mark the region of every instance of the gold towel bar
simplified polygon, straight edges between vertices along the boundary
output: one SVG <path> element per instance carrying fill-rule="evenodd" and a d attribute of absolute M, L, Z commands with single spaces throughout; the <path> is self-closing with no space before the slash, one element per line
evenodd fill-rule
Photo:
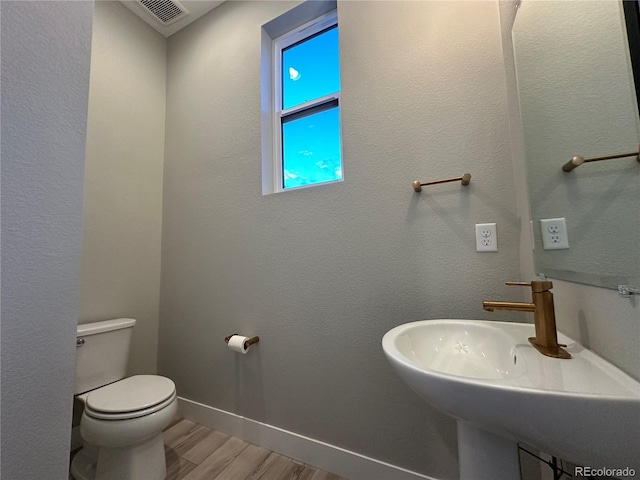
<path fill-rule="evenodd" d="M 584 163 L 605 160 L 621 158 L 630 157 L 635 156 L 637 161 L 640 162 L 640 146 L 639 144 L 638 151 L 625 153 L 616 154 L 598 157 L 589 158 L 585 158 L 580 156 L 575 156 L 561 167 L 564 172 L 570 172 L 577 167 Z"/>
<path fill-rule="evenodd" d="M 254 336 L 245 341 L 245 349 L 254 344 L 259 342 L 259 336 Z M 229 341 L 233 335 L 240 335 L 238 334 L 233 334 L 224 338 L 225 343 L 229 343 Z"/>
<path fill-rule="evenodd" d="M 459 181 L 465 186 L 469 185 L 472 174 L 466 173 L 459 177 L 451 178 L 440 180 L 425 182 L 416 181 L 412 182 L 412 186 L 415 192 L 419 192 L 423 189 L 420 187 L 425 186 L 432 185 L 450 182 Z"/>

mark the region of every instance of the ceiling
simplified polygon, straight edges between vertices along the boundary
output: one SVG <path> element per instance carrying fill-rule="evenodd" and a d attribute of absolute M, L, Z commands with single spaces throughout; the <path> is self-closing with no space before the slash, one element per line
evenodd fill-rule
<path fill-rule="evenodd" d="M 161 34 L 166 37 L 170 36 L 212 10 L 225 0 L 206 0 L 202 1 L 190 0 L 119 0 L 129 9 L 149 25 Z M 164 7 L 168 6 L 176 11 L 185 10 L 184 14 L 176 15 L 174 19 L 164 22 L 159 19 L 146 8 L 144 4 L 160 10 L 168 10 Z"/>

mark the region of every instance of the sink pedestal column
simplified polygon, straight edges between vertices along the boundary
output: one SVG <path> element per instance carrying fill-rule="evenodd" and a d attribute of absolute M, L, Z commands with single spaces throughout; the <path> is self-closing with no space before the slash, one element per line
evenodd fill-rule
<path fill-rule="evenodd" d="M 521 478 L 520 471 L 518 447 L 517 442 L 460 421 L 457 424 L 460 480 L 516 480 Z"/>

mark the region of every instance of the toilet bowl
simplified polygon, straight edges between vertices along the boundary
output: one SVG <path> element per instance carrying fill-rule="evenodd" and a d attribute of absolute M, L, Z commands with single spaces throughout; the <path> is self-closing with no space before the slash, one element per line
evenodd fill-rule
<path fill-rule="evenodd" d="M 149 375 L 139 375 L 124 379 L 76 397 L 85 404 L 80 427 L 85 448 L 73 459 L 71 473 L 76 480 L 158 480 L 166 478 L 166 470 L 162 430 L 171 422 L 177 411 L 176 391 L 173 382 L 165 377 Z"/>
<path fill-rule="evenodd" d="M 78 326 L 78 347 L 77 364 L 76 397 L 84 407 L 80 425 L 83 447 L 74 457 L 71 466 L 71 475 L 76 480 L 163 480 L 167 474 L 162 433 L 177 413 L 176 385 L 168 378 L 155 375 L 137 375 L 123 379 L 126 362 L 104 354 L 128 352 L 128 343 L 132 327 L 136 322 L 131 319 L 119 319 Z M 121 343 L 126 342 L 126 349 Z"/>

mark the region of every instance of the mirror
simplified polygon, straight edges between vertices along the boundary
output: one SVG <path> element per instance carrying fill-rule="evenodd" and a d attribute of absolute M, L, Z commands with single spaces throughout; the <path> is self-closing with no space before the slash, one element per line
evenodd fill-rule
<path fill-rule="evenodd" d="M 574 156 L 590 158 L 638 151 L 640 140 L 640 123 L 623 4 L 619 1 L 523 1 L 519 7 L 512 32 L 526 156 L 527 183 L 529 192 L 534 243 L 535 270 L 553 278 L 611 288 L 624 284 L 640 287 L 640 164 L 635 156 L 585 163 L 570 172 L 564 172 L 561 167 Z M 543 249 L 540 219 L 565 218 L 569 249 Z"/>

